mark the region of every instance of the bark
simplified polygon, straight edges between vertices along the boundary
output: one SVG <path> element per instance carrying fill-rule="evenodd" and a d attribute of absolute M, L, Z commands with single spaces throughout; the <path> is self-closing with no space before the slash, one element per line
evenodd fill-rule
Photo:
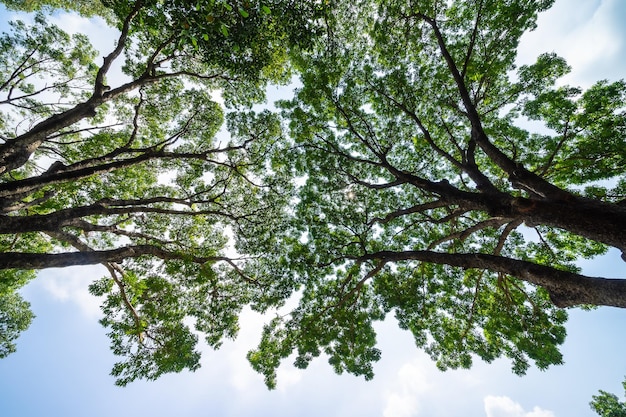
<path fill-rule="evenodd" d="M 397 179 L 390 184 L 410 184 L 422 190 L 439 195 L 442 201 L 468 209 L 485 212 L 494 217 L 506 217 L 525 221 L 529 225 L 543 225 L 558 228 L 617 248 L 626 254 L 626 206 L 576 196 L 551 184 L 535 174 L 530 172 L 509 158 L 491 143 L 482 129 L 479 117 L 469 98 L 467 91 L 462 83 L 458 86 L 463 96 L 467 96 L 467 107 L 472 126 L 472 140 L 469 145 L 472 150 L 475 143 L 484 150 L 486 155 L 505 171 L 516 188 L 520 186 L 532 192 L 533 198 L 516 197 L 496 189 L 482 173 L 475 167 L 472 152 L 468 152 L 469 159 L 463 168 L 478 185 L 478 192 L 460 190 L 446 181 L 433 181 L 396 168 L 386 157 L 384 153 L 377 152 L 364 138 L 359 139 L 368 146 L 379 159 L 378 165 L 386 170 Z M 340 150 L 334 150 L 337 154 L 347 159 L 357 162 L 362 162 Z M 358 132 L 351 124 L 346 114 L 349 130 L 358 136 Z M 458 76 L 458 71 L 453 67 Z"/>
<path fill-rule="evenodd" d="M 440 195 L 443 200 L 447 201 L 452 205 L 458 205 L 469 209 L 487 212 L 490 216 L 513 218 L 525 221 L 529 225 L 543 225 L 558 228 L 607 245 L 617 248 L 626 253 L 626 207 L 622 205 L 604 202 L 570 195 L 566 200 L 558 199 L 532 199 L 512 196 L 503 192 L 494 193 L 472 192 L 460 190 L 446 181 L 433 182 L 396 169 L 384 160 L 383 165 L 395 176 L 421 189 Z"/>
<path fill-rule="evenodd" d="M 25 197 L 44 187 L 78 180 L 97 175 L 102 175 L 115 170 L 140 164 L 154 159 L 187 160 L 195 160 L 210 161 L 209 155 L 231 151 L 240 148 L 235 146 L 211 149 L 203 152 L 194 153 L 190 152 L 168 152 L 155 148 L 139 149 L 119 148 L 107 155 L 84 160 L 68 166 L 61 165 L 55 169 L 51 168 L 41 175 L 4 183 L 0 183 L 0 208 L 8 205 L 1 202 L 3 198 L 9 203 Z M 137 156 L 115 159 L 125 154 L 138 154 Z"/>
<path fill-rule="evenodd" d="M 377 260 L 384 262 L 395 262 L 413 260 L 446 265 L 468 269 L 483 269 L 507 274 L 529 283 L 542 287 L 547 290 L 553 303 L 557 306 L 562 308 L 585 304 L 600 306 L 610 306 L 626 308 L 626 279 L 590 277 L 529 262 L 499 256 L 484 254 L 454 254 L 429 251 L 406 251 L 402 252 L 383 251 L 361 256 L 358 261 Z"/>
<path fill-rule="evenodd" d="M 196 216 L 201 215 L 208 215 L 236 219 L 235 215 L 229 213 L 225 210 L 180 210 L 150 206 L 155 203 L 174 203 L 190 205 L 195 201 L 164 197 L 149 198 L 134 200 L 111 200 L 103 199 L 91 205 L 68 208 L 44 215 L 16 216 L 0 216 L 0 234 L 18 234 L 30 232 L 55 232 L 60 230 L 64 227 L 75 227 L 76 220 L 87 216 L 104 215 L 108 216 L 139 213 L 152 213 L 168 215 Z M 201 204 L 209 200 L 200 200 Z"/>
<path fill-rule="evenodd" d="M 75 168 L 72 166 L 64 167 L 53 172 L 47 172 L 39 176 L 4 183 L 0 184 L 0 203 L 4 198 L 7 201 L 13 201 L 17 198 L 30 194 L 46 186 L 54 185 L 78 180 L 96 175 L 101 175 L 122 168 L 140 164 L 151 159 L 159 157 L 161 153 L 155 152 L 147 152 L 132 158 L 122 159 L 97 165 Z"/>
<path fill-rule="evenodd" d="M 149 245 L 137 245 L 108 250 L 94 251 L 87 251 L 46 254 L 30 253 L 8 252 L 0 253 L 0 270 L 9 269 L 38 269 L 55 268 L 84 265 L 93 265 L 107 263 L 118 263 L 130 258 L 135 258 L 143 256 L 150 256 L 166 260 L 189 260 L 196 263 L 202 263 L 224 261 L 230 263 L 233 261 L 229 258 L 219 256 L 205 257 L 193 256 L 165 250 L 155 246 Z"/>
<path fill-rule="evenodd" d="M 539 176 L 527 170 L 520 164 L 511 159 L 503 152 L 491 143 L 482 126 L 481 118 L 471 98 L 463 77 L 459 71 L 454 59 L 448 50 L 444 36 L 441 32 L 435 20 L 420 13 L 420 17 L 432 28 L 447 66 L 452 75 L 472 127 L 471 138 L 494 163 L 509 175 L 509 179 L 515 184 L 522 185 L 526 188 L 543 197 L 564 200 L 571 199 L 572 194 L 555 186 Z"/>
<path fill-rule="evenodd" d="M 56 132 L 77 122 L 86 118 L 95 116 L 95 109 L 102 104 L 99 100 L 92 99 L 80 104 L 69 110 L 53 116 L 38 124 L 31 130 L 19 136 L 14 139 L 8 140 L 0 147 L 0 173 L 9 172 L 20 167 L 26 163 L 30 157 L 45 140 L 49 134 Z"/>
<path fill-rule="evenodd" d="M 620 205 L 580 198 L 576 198 L 570 201 L 561 201 L 539 200 L 514 197 L 510 198 L 511 212 L 525 221 L 528 226 L 543 225 L 555 227 L 572 233 L 620 249 L 622 253 L 626 251 L 626 209 Z"/>

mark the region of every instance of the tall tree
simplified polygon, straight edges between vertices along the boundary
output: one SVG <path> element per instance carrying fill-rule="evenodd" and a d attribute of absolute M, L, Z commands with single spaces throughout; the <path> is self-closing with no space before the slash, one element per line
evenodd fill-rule
<path fill-rule="evenodd" d="M 294 273 L 292 280 L 302 294 L 298 308 L 268 324 L 259 347 L 248 357 L 270 386 L 275 383 L 275 369 L 283 358 L 295 353 L 297 366 L 304 367 L 323 352 L 338 372 L 346 371 L 372 377 L 372 362 L 379 358 L 373 323 L 393 311 L 401 327 L 412 332 L 417 346 L 428 352 L 441 368 L 469 367 L 476 356 L 489 362 L 502 355 L 511 359 L 514 373 L 523 374 L 532 361 L 541 369 L 562 361 L 558 348 L 565 336 L 566 307 L 581 305 L 626 306 L 626 279 L 582 276 L 573 261 L 605 253 L 608 247 L 626 250 L 626 82 L 600 81 L 587 90 L 555 83 L 570 67 L 556 54 L 542 54 L 534 65 L 514 66 L 520 35 L 535 27 L 537 13 L 551 6 L 553 1 L 485 0 L 459 1 L 363 1 L 347 3 L 336 2 L 326 17 L 327 31 L 314 48 L 295 57 L 303 84 L 292 101 L 281 103 L 294 141 L 294 150 L 285 168 L 303 178 L 293 222 L 285 225 L 283 260 Z M 524 120 L 541 121 L 542 128 L 533 133 Z"/>
<path fill-rule="evenodd" d="M 512 359 L 514 372 L 523 374 L 533 361 L 540 369 L 560 362 L 567 307 L 581 304 L 626 306 L 626 280 L 582 276 L 573 261 L 603 253 L 610 247 L 626 250 L 625 115 L 625 82 L 601 82 L 586 91 L 555 83 L 569 68 L 560 57 L 545 53 L 535 64 L 514 70 L 515 53 L 520 36 L 534 27 L 537 13 L 549 7 L 553 1 L 487 0 L 352 1 L 296 2 L 155 1 L 103 2 L 121 31 L 115 50 L 98 66 L 84 36 L 69 37 L 39 18 L 32 29 L 17 23 L 15 34 L 2 38 L 3 141 L 0 145 L 0 191 L 3 287 L 9 294 L 29 278 L 29 269 L 103 262 L 111 274 L 90 286 L 95 295 L 105 295 L 103 324 L 109 328 L 114 352 L 125 357 L 113 370 L 119 384 L 198 366 L 197 335 L 187 326 L 191 321 L 213 347 L 236 334 L 238 313 L 246 303 L 262 313 L 299 294 L 299 306 L 267 324 L 259 347 L 248 358 L 272 387 L 279 362 L 295 352 L 297 366 L 306 367 L 313 358 L 326 353 L 336 371 L 373 376 L 372 363 L 380 357 L 372 324 L 391 312 L 442 368 L 470 366 L 475 355 L 487 361 L 503 356 Z M 266 80 L 285 80 L 288 57 L 300 73 L 303 86 L 292 101 L 282 103 L 293 141 L 284 137 L 278 117 L 269 113 L 229 112 L 230 139 L 216 139 L 224 112 L 211 98 L 210 91 L 221 90 L 228 103 L 247 105 L 261 98 Z M 9 300 L 12 337 L 30 320 L 22 304 Z M 126 81 L 110 86 L 106 75 L 123 53 Z M 522 127 L 521 118 L 542 121 L 546 128 L 535 134 Z M 226 256 L 227 236 L 232 235 L 237 259 Z"/>
<path fill-rule="evenodd" d="M 279 174 L 265 174 L 265 160 L 279 149 L 282 132 L 277 117 L 268 113 L 254 114 L 244 111 L 244 107 L 263 99 L 264 84 L 288 80 L 287 50 L 304 45 L 317 9 L 287 1 L 248 2 L 204 1 L 133 1 L 92 2 L 82 13 L 96 14 L 103 10 L 120 31 L 112 50 L 100 63 L 85 34 L 69 35 L 37 13 L 32 24 L 11 22 L 11 32 L 0 37 L 0 216 L 0 328 L 0 357 L 15 349 L 13 341 L 33 317 L 15 291 L 34 276 L 33 269 L 102 263 L 110 274 L 91 286 L 92 293 L 105 296 L 103 323 L 110 331 L 113 352 L 124 357 L 112 370 L 122 386 L 137 377 L 154 379 L 164 372 L 198 368 L 199 355 L 195 348 L 199 331 L 214 348 L 237 332 L 237 315 L 255 293 L 262 293 L 266 286 L 249 265 L 254 260 L 227 254 L 228 234 L 246 234 L 268 226 L 286 199 L 289 181 Z M 59 6 L 57 1 L 9 2 L 12 7 Z M 233 111 L 228 112 L 212 98 L 220 92 Z M 225 119 L 229 131 L 218 134 Z M 61 2 L 68 8 L 85 3 Z M 194 319 L 196 333 L 189 328 L 190 317 Z M 110 74 L 119 67 L 123 75 Z"/>

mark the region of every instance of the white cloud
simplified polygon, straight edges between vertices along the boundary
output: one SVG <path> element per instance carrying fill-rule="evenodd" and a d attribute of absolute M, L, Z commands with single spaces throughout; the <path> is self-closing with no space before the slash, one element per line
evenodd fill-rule
<path fill-rule="evenodd" d="M 95 297 L 89 293 L 88 288 L 89 284 L 95 280 L 103 276 L 105 272 L 102 267 L 92 266 L 86 267 L 76 267 L 57 269 L 52 269 L 41 273 L 38 279 L 42 284 L 43 288 L 57 301 L 74 303 L 86 317 L 93 318 L 99 318 L 101 314 L 99 306 L 101 302 L 100 298 Z"/>
<path fill-rule="evenodd" d="M 302 377 L 303 370 L 296 368 L 291 363 L 287 362 L 280 367 L 277 371 L 277 387 L 278 391 L 282 392 L 286 392 L 287 388 L 297 384 L 301 381 Z M 246 361 L 249 368 L 250 366 Z"/>
<path fill-rule="evenodd" d="M 535 406 L 532 411 L 526 412 L 520 404 L 505 396 L 488 396 L 484 398 L 484 406 L 486 417 L 556 417 L 552 411 L 542 409 L 539 407 Z"/>
<path fill-rule="evenodd" d="M 262 331 L 263 324 L 270 320 L 270 313 L 264 315 L 254 312 L 249 308 L 245 308 L 239 317 L 241 329 L 237 338 L 229 348 L 228 360 L 231 386 L 240 391 L 248 391 L 256 387 L 263 386 L 263 376 L 252 369 L 246 357 L 248 351 L 256 346 L 259 342 Z M 277 389 L 283 393 L 287 388 L 296 384 L 301 380 L 303 371 L 294 367 L 287 358 L 277 371 Z"/>
<path fill-rule="evenodd" d="M 421 362 L 415 360 L 405 364 L 399 369 L 395 384 L 396 388 L 386 393 L 385 398 L 385 407 L 383 413 L 383 417 L 407 417 L 416 416 L 420 409 L 420 397 L 431 389 L 431 385 L 428 381 L 427 374 L 428 371 Z"/>
<path fill-rule="evenodd" d="M 215 90 L 210 92 L 211 98 L 211 99 L 217 103 L 221 106 L 225 106 L 225 101 L 223 97 L 222 90 Z"/>
<path fill-rule="evenodd" d="M 400 393 L 391 393 L 386 398 L 386 405 L 383 414 L 384 417 L 408 417 L 417 415 L 419 403 L 416 397 L 406 393 L 398 394 Z"/>
<path fill-rule="evenodd" d="M 60 27 L 69 34 L 76 34 L 80 33 L 88 35 L 94 47 L 104 54 L 107 54 L 113 50 L 119 35 L 119 31 L 111 26 L 108 26 L 104 20 L 100 18 L 94 18 L 88 19 L 75 13 L 58 13 L 47 17 L 49 23 L 54 24 Z"/>
<path fill-rule="evenodd" d="M 576 2 L 576 6 L 568 2 L 557 2 L 554 7 L 539 16 L 537 30 L 525 34 L 520 44 L 518 59 L 519 64 L 529 64 L 535 62 L 537 55 L 541 53 L 553 51 L 564 58 L 573 68 L 575 72 L 563 78 L 562 83 L 587 87 L 598 79 L 597 71 L 618 59 L 624 50 L 622 25 L 616 17 L 621 7 L 617 1 L 609 0 L 591 2 Z"/>

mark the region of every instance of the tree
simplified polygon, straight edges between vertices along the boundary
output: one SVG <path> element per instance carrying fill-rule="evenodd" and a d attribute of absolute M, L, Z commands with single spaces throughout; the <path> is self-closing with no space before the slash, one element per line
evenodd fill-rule
<path fill-rule="evenodd" d="M 197 337 L 189 323 L 214 347 L 237 332 L 237 316 L 245 304 L 262 313 L 281 306 L 296 293 L 298 306 L 268 322 L 258 348 L 247 356 L 272 388 L 280 361 L 294 353 L 299 368 L 324 353 L 335 370 L 373 377 L 372 363 L 380 357 L 373 324 L 393 311 L 401 327 L 414 333 L 416 344 L 431 355 L 441 369 L 470 366 L 476 356 L 489 362 L 504 355 L 512 360 L 514 373 L 523 374 L 533 361 L 541 369 L 563 361 L 558 348 L 565 336 L 566 307 L 581 305 L 626 306 L 626 280 L 582 276 L 573 261 L 606 252 L 608 247 L 626 250 L 625 82 L 600 82 L 586 91 L 555 83 L 569 69 L 562 59 L 551 53 L 514 72 L 515 51 L 521 34 L 534 27 L 537 13 L 549 7 L 553 1 L 473 0 L 272 2 L 164 1 L 103 2 L 121 31 L 116 48 L 98 67 L 84 37 L 67 37 L 40 17 L 34 29 L 16 24 L 17 35 L 4 37 L 2 61 L 7 110 L 3 116 L 4 141 L 0 146 L 3 252 L 0 257 L 4 283 L 12 291 L 32 276 L 31 269 L 103 262 L 110 274 L 90 286 L 93 294 L 105 296 L 103 324 L 109 328 L 114 352 L 126 358 L 112 369 L 120 384 L 198 366 Z M 284 136 L 278 114 L 235 111 L 226 114 L 231 139 L 222 144 L 215 138 L 224 114 L 208 92 L 220 89 L 229 104 L 250 104 L 262 98 L 262 88 L 268 80 L 287 80 L 289 63 L 300 73 L 302 85 L 293 100 L 280 104 L 291 135 Z M 110 88 L 104 77 L 124 51 L 126 81 Z M 546 127 L 535 134 L 522 126 L 522 118 L 541 121 Z M 31 81 L 42 70 L 53 84 Z M 231 234 L 234 252 L 226 251 Z"/>
<path fill-rule="evenodd" d="M 598 395 L 594 395 L 591 403 L 590 404 L 591 408 L 599 415 L 603 417 L 622 417 L 626 416 L 626 402 L 620 402 L 617 396 L 613 394 L 600 390 Z M 626 380 L 622 384 L 626 391 Z"/>
<path fill-rule="evenodd" d="M 336 371 L 373 376 L 371 364 L 379 358 L 373 323 L 393 311 L 400 326 L 414 334 L 416 345 L 429 353 L 441 369 L 468 367 L 477 356 L 488 362 L 502 356 L 511 358 L 514 373 L 523 374 L 532 361 L 541 369 L 563 361 L 558 348 L 565 336 L 566 307 L 585 305 L 626 307 L 626 279 L 581 276 L 573 261 L 605 253 L 608 247 L 626 249 L 626 82 L 600 81 L 586 91 L 555 82 L 570 69 L 563 59 L 551 53 L 540 55 L 534 65 L 514 66 L 519 36 L 535 27 L 536 15 L 554 2 L 476 0 L 472 1 L 363 1 L 347 4 L 336 2 L 325 20 L 328 29 L 312 48 L 294 57 L 303 85 L 293 100 L 281 103 L 295 146 L 286 168 L 303 179 L 293 221 L 283 227 L 284 259 L 302 296 L 291 314 L 273 319 L 266 327 L 259 347 L 248 355 L 255 369 L 264 374 L 269 386 L 275 385 L 275 370 L 283 358 L 296 354 L 295 365 L 305 368 L 317 355 L 325 354 Z M 523 120 L 540 121 L 543 128 L 533 132 Z"/>
<path fill-rule="evenodd" d="M 244 108 L 263 99 L 264 84 L 289 80 L 287 50 L 305 45 L 315 10 L 286 1 L 252 2 L 201 1 L 197 2 L 138 0 L 134 2 L 7 2 L 11 7 L 78 6 L 87 16 L 103 12 L 120 30 L 115 47 L 99 64 L 94 63 L 97 54 L 84 34 L 70 36 L 37 13 L 32 24 L 11 21 L 11 32 L 0 38 L 0 89 L 2 93 L 0 121 L 0 299 L 2 331 L 0 357 L 14 350 L 12 342 L 33 318 L 27 305 L 15 291 L 35 276 L 34 269 L 103 263 L 110 275 L 91 284 L 93 294 L 105 296 L 103 325 L 109 328 L 113 352 L 125 358 L 112 369 L 121 386 L 138 377 L 153 379 L 163 373 L 198 368 L 199 355 L 196 350 L 197 334 L 189 328 L 190 317 L 211 346 L 218 347 L 224 337 L 233 337 L 237 331 L 237 314 L 264 286 L 262 277 L 256 277 L 251 260 L 226 253 L 228 234 L 246 234 L 266 226 L 283 201 L 290 186 L 287 178 L 264 173 L 265 160 L 279 150 L 282 133 L 277 117 L 268 113 L 252 114 Z M 232 111 L 226 111 L 212 96 L 219 91 Z M 225 119 L 229 132 L 217 134 Z M 115 75 L 114 66 L 120 67 L 122 74 Z"/>

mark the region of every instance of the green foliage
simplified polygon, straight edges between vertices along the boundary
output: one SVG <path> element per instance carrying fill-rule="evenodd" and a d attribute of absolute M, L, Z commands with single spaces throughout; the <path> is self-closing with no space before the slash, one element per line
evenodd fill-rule
<path fill-rule="evenodd" d="M 531 119 L 544 121 L 546 126 L 559 134 L 552 137 L 542 136 L 536 146 L 537 155 L 541 157 L 535 162 L 556 184 L 586 184 L 600 180 L 614 180 L 620 176 L 626 163 L 626 124 L 623 114 L 626 103 L 626 85 L 624 80 L 610 83 L 605 80 L 598 82 L 583 93 L 580 89 L 570 87 L 546 88 L 532 98 L 525 101 L 523 113 Z M 557 152 L 560 158 L 553 158 Z"/>
<path fill-rule="evenodd" d="M 593 395 L 593 399 L 590 403 L 591 408 L 599 415 L 603 417 L 622 417 L 626 416 L 626 402 L 620 402 L 617 396 L 613 394 L 600 390 L 598 395 Z M 625 389 L 626 391 L 626 380 L 622 383 Z"/>
<path fill-rule="evenodd" d="M 55 26 L 47 24 L 45 15 L 37 14 L 34 18 L 34 25 L 28 26 L 22 21 L 9 22 L 11 33 L 3 33 L 0 38 L 0 88 L 6 96 L 3 102 L 5 108 L 10 104 L 8 111 L 4 110 L 0 113 L 2 137 L 12 138 L 22 132 L 22 127 L 34 124 L 64 108 L 62 102 L 85 99 L 83 88 L 93 82 L 98 67 L 93 62 L 97 54 L 84 34 L 69 35 Z M 41 93 L 54 97 L 58 104 L 47 105 L 39 98 Z"/>
<path fill-rule="evenodd" d="M 104 298 L 102 323 L 108 330 L 112 351 L 122 358 L 111 371 L 119 386 L 139 378 L 154 379 L 165 373 L 199 368 L 198 337 L 201 333 L 211 347 L 218 348 L 224 339 L 237 336 L 239 311 L 254 299 L 259 310 L 276 304 L 277 292 L 283 295 L 293 286 L 278 282 L 253 258 L 240 257 L 227 247 L 231 235 L 236 240 L 248 235 L 269 235 L 273 225 L 285 216 L 283 210 L 292 188 L 285 173 L 270 172 L 265 160 L 275 160 L 283 145 L 283 129 L 276 115 L 224 109 L 214 98 L 221 92 L 229 105 L 250 105 L 262 99 L 266 82 L 284 82 L 289 74 L 287 50 L 307 42 L 305 23 L 309 23 L 306 6 L 292 8 L 284 1 L 233 6 L 225 2 L 115 2 L 92 3 L 46 1 L 7 5 L 25 10 L 76 9 L 84 15 L 101 15 L 115 20 L 121 31 L 117 49 L 105 57 L 103 66 L 93 63 L 97 54 L 83 34 L 71 36 L 47 22 L 45 14 L 35 14 L 32 25 L 12 21 L 11 31 L 0 38 L 0 87 L 3 111 L 0 144 L 0 211 L 13 227 L 3 221 L 0 237 L 2 277 L 0 283 L 2 326 L 1 356 L 13 352 L 15 337 L 28 326 L 33 315 L 15 292 L 36 274 L 27 267 L 42 268 L 67 265 L 54 263 L 80 252 L 101 255 L 110 275 L 91 284 L 91 293 Z M 106 86 L 109 66 L 121 56 L 126 77 L 119 85 Z M 41 253 L 43 263 L 10 268 L 18 258 Z M 127 259 L 111 258 L 113 252 L 130 248 Z M 20 163 L 25 148 L 29 153 Z M 40 140 L 40 130 L 48 129 Z"/>
<path fill-rule="evenodd" d="M 584 92 L 578 88 L 554 86 L 558 78 L 570 71 L 564 60 L 553 54 L 542 54 L 534 65 L 514 68 L 515 53 L 521 34 L 534 28 L 537 14 L 553 2 L 494 1 L 428 1 L 419 3 L 362 1 L 357 4 L 337 2 L 326 20 L 328 29 L 311 50 L 302 51 L 294 57 L 303 84 L 294 99 L 280 103 L 295 145 L 279 168 L 293 173 L 301 182 L 292 220 L 282 238 L 285 253 L 273 255 L 271 259 L 285 259 L 301 296 L 297 308 L 266 325 L 259 347 L 247 356 L 255 369 L 264 374 L 269 387 L 275 387 L 278 363 L 295 353 L 297 367 L 306 367 L 312 359 L 324 354 L 335 370 L 372 378 L 372 362 L 379 358 L 372 324 L 392 312 L 401 327 L 411 332 L 418 347 L 425 350 L 441 369 L 470 367 L 476 357 L 489 362 L 502 356 L 511 359 L 513 372 L 522 375 L 533 362 L 540 370 L 563 362 L 559 347 L 565 339 L 566 311 L 555 307 L 550 286 L 532 286 L 523 272 L 511 268 L 506 271 L 479 266 L 462 268 L 410 258 L 416 252 L 456 255 L 473 254 L 495 255 L 502 264 L 513 258 L 551 267 L 552 271 L 577 271 L 573 261 L 605 253 L 607 245 L 560 226 L 535 224 L 524 212 L 511 216 L 488 204 L 482 208 L 468 200 L 484 193 L 489 203 L 501 198 L 541 198 L 514 182 L 516 173 L 506 169 L 485 144 L 476 147 L 479 128 L 515 167 L 524 167 L 565 190 L 573 184 L 589 184 L 587 195 L 602 195 L 598 200 L 614 202 L 626 196 L 615 187 L 611 191 L 590 185 L 599 179 L 615 181 L 624 177 L 623 83 L 601 82 Z M 542 121 L 551 133 L 541 135 L 521 127 L 520 116 Z M 580 161 L 583 152 L 590 156 L 588 165 Z M 480 124 L 468 114 L 474 110 Z"/>
<path fill-rule="evenodd" d="M 515 374 L 560 363 L 567 314 L 561 307 L 584 304 L 626 306 L 625 298 L 609 287 L 588 291 L 574 261 L 604 253 L 610 245 L 626 251 L 624 237 L 626 84 L 602 81 L 586 90 L 556 83 L 570 68 L 555 54 L 541 54 L 535 64 L 515 69 L 516 48 L 523 33 L 535 27 L 537 14 L 551 6 L 553 0 L 393 1 L 155 1 L 58 2 L 49 0 L 7 5 L 27 10 L 60 7 L 106 18 L 121 30 L 117 45 L 99 67 L 85 35 L 69 36 L 37 14 L 31 27 L 17 22 L 0 40 L 1 141 L 0 146 L 0 265 L 4 271 L 0 286 L 5 301 L 6 353 L 30 320 L 26 304 L 13 295 L 33 274 L 22 269 L 102 262 L 110 273 L 90 286 L 91 293 L 104 298 L 102 323 L 108 330 L 113 352 L 121 358 L 112 371 L 118 385 L 199 367 L 198 338 L 214 348 L 237 335 L 239 314 L 247 304 L 260 313 L 274 312 L 296 296 L 297 306 L 266 324 L 258 348 L 247 354 L 251 363 L 272 389 L 280 361 L 295 354 L 295 366 L 305 369 L 315 357 L 325 356 L 334 370 L 373 378 L 373 365 L 380 357 L 373 324 L 391 314 L 442 369 L 470 367 L 475 360 L 510 359 Z M 302 83 L 292 99 L 279 103 L 281 114 L 249 111 L 250 106 L 263 100 L 266 84 L 288 82 L 295 68 Z M 125 81 L 108 87 L 109 68 L 120 59 Z M 524 128 L 524 119 L 540 121 L 544 128 L 539 132 Z M 225 97 L 225 108 L 216 101 L 216 92 Z"/>
<path fill-rule="evenodd" d="M 29 307 L 29 303 L 23 300 L 19 294 L 15 293 L 0 291 L 0 358 L 3 358 L 15 351 L 16 347 L 14 341 L 19 337 L 20 333 L 28 328 L 34 316 Z M 2 275 L 2 280 L 6 277 Z"/>
<path fill-rule="evenodd" d="M 109 19 L 113 18 L 112 12 L 106 8 L 108 1 L 92 0 L 3 0 L 2 2 L 9 10 L 17 10 L 30 12 L 35 11 L 52 11 L 58 9 L 69 11 L 75 11 L 86 17 L 99 16 Z"/>
<path fill-rule="evenodd" d="M 315 32 L 316 9 L 306 3 L 280 0 L 267 2 L 261 1 L 238 1 L 205 0 L 196 2 L 182 1 L 168 1 L 157 7 L 142 7 L 131 27 L 141 45 L 158 45 L 168 39 L 175 39 L 173 46 L 181 51 L 185 59 L 184 64 L 189 65 L 187 61 L 200 59 L 211 68 L 217 68 L 238 79 L 237 83 L 223 84 L 224 97 L 237 103 L 256 101 L 262 92 L 259 88 L 259 81 L 268 80 L 286 82 L 290 79 L 287 62 L 287 47 L 305 47 Z M 121 20 L 130 10 L 129 2 L 113 1 L 111 7 Z M 127 69 L 134 73 L 145 69 L 140 62 L 135 63 L 127 62 Z"/>

